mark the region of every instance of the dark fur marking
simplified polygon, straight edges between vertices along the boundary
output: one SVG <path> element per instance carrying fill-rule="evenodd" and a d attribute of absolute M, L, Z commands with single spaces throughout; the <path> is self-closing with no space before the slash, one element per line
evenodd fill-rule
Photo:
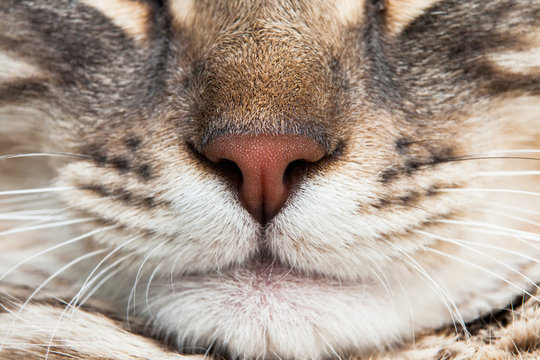
<path fill-rule="evenodd" d="M 384 6 L 384 1 L 368 1 L 366 4 L 365 18 L 366 22 L 362 41 L 364 54 L 368 60 L 366 65 L 370 70 L 370 75 L 366 80 L 370 89 L 367 95 L 373 103 L 392 108 L 403 103 L 403 90 L 397 77 L 397 72 L 395 67 L 395 63 L 389 53 L 387 47 L 383 34 L 383 29 L 385 25 Z"/>
<path fill-rule="evenodd" d="M 413 191 L 408 194 L 404 196 L 399 197 L 398 202 L 399 200 L 400 205 L 407 206 L 409 206 L 419 201 L 421 197 L 419 193 Z"/>
<path fill-rule="evenodd" d="M 81 149 L 81 153 L 89 156 L 95 161 L 98 166 L 104 166 L 107 162 L 107 157 L 104 152 L 103 150 L 103 146 L 93 143 L 95 144 L 90 144 L 86 146 Z"/>
<path fill-rule="evenodd" d="M 143 164 L 135 168 L 134 171 L 145 181 L 147 181 L 151 179 L 153 174 L 151 166 L 147 164 Z"/>
<path fill-rule="evenodd" d="M 403 155 L 406 154 L 410 146 L 410 145 L 414 143 L 414 141 L 408 138 L 400 138 L 395 141 L 395 148 L 398 152 L 399 153 Z"/>
<path fill-rule="evenodd" d="M 431 168 L 438 164 L 454 161 L 453 152 L 454 154 L 453 148 L 449 147 L 442 147 L 444 148 L 427 149 L 430 154 L 429 158 L 420 157 L 416 158 L 409 157 L 403 165 L 393 165 L 380 172 L 379 177 L 379 182 L 383 183 L 387 183 L 396 179 L 401 175 L 405 174 L 409 176 L 418 171 Z M 408 146 L 414 142 L 405 142 L 408 140 L 401 140 L 401 139 L 396 142 L 396 148 L 399 152 L 401 148 L 405 153 Z"/>
<path fill-rule="evenodd" d="M 411 206 L 419 202 L 422 197 L 421 193 L 415 191 L 411 191 L 405 195 L 393 198 L 389 197 L 381 197 L 376 203 L 372 203 L 371 206 L 377 209 L 383 209 L 387 207 L 399 205 L 400 206 Z"/>
<path fill-rule="evenodd" d="M 537 96 L 540 95 L 540 77 L 536 76 L 516 74 L 510 74 L 495 70 L 491 72 L 492 80 L 487 87 L 488 91 L 492 94 L 497 94 L 514 91 L 518 91 L 525 92 L 529 94 Z M 487 72 L 485 76 L 489 76 Z"/>
<path fill-rule="evenodd" d="M 386 207 L 390 205 L 391 203 L 391 201 L 387 198 L 380 198 L 377 203 L 372 203 L 371 206 L 377 209 L 381 209 Z"/>
<path fill-rule="evenodd" d="M 399 82 L 408 90 L 404 93 L 414 106 L 408 109 L 416 120 L 420 118 L 427 122 L 436 114 L 455 112 L 478 101 L 482 97 L 491 97 L 495 94 L 518 90 L 535 94 L 540 94 L 540 79 L 521 75 L 505 75 L 492 69 L 483 58 L 487 54 L 516 49 L 530 48 L 530 44 L 524 44 L 519 30 L 526 31 L 538 27 L 539 8 L 531 3 L 515 1 L 487 0 L 475 3 L 464 1 L 442 0 L 427 9 L 403 30 L 388 49 L 391 59 L 396 59 Z M 427 75 L 426 69 L 438 69 Z M 448 96 L 441 98 L 441 94 Z"/>
<path fill-rule="evenodd" d="M 430 165 L 434 165 L 439 163 L 451 161 L 454 157 L 454 151 L 452 147 L 443 147 L 443 148 L 432 151 L 431 154 L 432 157 L 430 161 Z"/>
<path fill-rule="evenodd" d="M 428 164 L 431 162 L 427 162 L 420 160 L 422 159 L 409 159 L 405 164 L 403 170 L 403 172 L 407 174 L 407 175 L 411 175 L 414 171 L 418 170 L 422 165 Z"/>
<path fill-rule="evenodd" d="M 125 139 L 125 143 L 128 148 L 132 151 L 135 151 L 139 149 L 141 142 L 142 142 L 140 138 L 136 137 L 130 137 Z"/>
<path fill-rule="evenodd" d="M 164 205 L 168 204 L 164 201 L 158 201 L 153 197 L 149 196 L 135 195 L 129 191 L 125 189 L 108 189 L 103 186 L 99 185 L 84 185 L 79 187 L 79 189 L 94 192 L 100 196 L 108 198 L 116 198 L 121 201 L 127 206 L 139 207 L 141 206 L 145 208 L 153 208 L 160 205 Z"/>
<path fill-rule="evenodd" d="M 126 172 L 130 169 L 130 165 L 128 160 L 126 158 L 122 157 L 114 157 L 109 160 L 109 162 L 110 164 L 122 172 Z"/>
<path fill-rule="evenodd" d="M 438 189 L 440 189 L 440 186 L 436 185 L 432 185 L 426 190 L 425 195 L 426 196 L 430 197 L 438 194 Z"/>
<path fill-rule="evenodd" d="M 79 186 L 79 189 L 82 190 L 89 191 L 97 193 L 101 196 L 104 197 L 108 197 L 112 196 L 112 193 L 104 187 L 103 186 L 95 185 L 82 185 L 84 186 Z"/>
<path fill-rule="evenodd" d="M 25 101 L 34 98 L 39 98 L 43 100 L 49 88 L 42 82 L 36 80 L 26 79 L 24 80 L 17 80 L 9 83 L 5 83 L 0 86 L 0 104 L 17 103 Z"/>
<path fill-rule="evenodd" d="M 346 150 L 346 146 L 344 141 L 339 141 L 335 147 L 335 148 L 327 157 L 331 159 L 335 159 L 339 157 L 344 154 Z"/>
<path fill-rule="evenodd" d="M 400 173 L 400 170 L 399 170 L 394 167 L 388 167 L 388 168 L 380 172 L 379 177 L 379 181 L 383 183 L 387 183 L 397 178 Z"/>
<path fill-rule="evenodd" d="M 124 189 L 117 189 L 119 190 L 115 190 L 115 194 L 117 194 L 118 198 L 122 201 L 128 204 L 130 204 L 132 201 L 132 196 L 130 192 Z"/>

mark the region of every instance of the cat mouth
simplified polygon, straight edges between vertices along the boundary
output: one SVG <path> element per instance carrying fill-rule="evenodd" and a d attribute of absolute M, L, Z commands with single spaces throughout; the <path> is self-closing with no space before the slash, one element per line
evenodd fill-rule
<path fill-rule="evenodd" d="M 283 282 L 290 283 L 316 284 L 331 287 L 337 287 L 341 288 L 345 285 L 356 285 L 367 282 L 365 278 L 343 278 L 323 268 L 317 269 L 316 267 L 307 271 L 298 267 L 293 264 L 287 264 L 267 252 L 254 257 L 243 263 L 218 270 L 206 272 L 196 272 L 183 274 L 178 278 L 178 282 L 197 280 L 203 281 L 208 280 L 212 281 L 217 278 L 231 280 L 250 284 L 255 287 L 263 287 L 275 285 Z"/>

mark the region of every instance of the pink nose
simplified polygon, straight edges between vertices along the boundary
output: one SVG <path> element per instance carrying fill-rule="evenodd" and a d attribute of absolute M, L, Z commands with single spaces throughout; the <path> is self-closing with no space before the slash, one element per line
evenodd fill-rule
<path fill-rule="evenodd" d="M 235 163 L 240 170 L 242 176 L 238 186 L 239 198 L 243 205 L 254 218 L 264 224 L 277 214 L 287 199 L 292 187 L 299 179 L 293 165 L 309 162 L 315 162 L 321 159 L 325 154 L 324 148 L 316 141 L 308 137 L 300 135 L 230 135 L 219 137 L 209 143 L 204 150 L 205 156 L 213 162 L 219 163 L 227 160 Z"/>

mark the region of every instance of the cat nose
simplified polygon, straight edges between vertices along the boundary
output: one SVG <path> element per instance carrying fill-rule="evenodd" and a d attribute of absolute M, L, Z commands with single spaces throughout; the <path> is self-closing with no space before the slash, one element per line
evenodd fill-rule
<path fill-rule="evenodd" d="M 219 164 L 234 163 L 241 174 L 235 177 L 232 171 L 225 172 L 231 178 L 238 188 L 239 198 L 242 204 L 255 219 L 264 224 L 274 217 L 282 207 L 287 199 L 291 190 L 300 179 L 304 167 L 323 158 L 327 152 L 315 139 L 301 135 L 229 135 L 218 137 L 210 141 L 204 150 L 204 155 L 211 161 Z"/>

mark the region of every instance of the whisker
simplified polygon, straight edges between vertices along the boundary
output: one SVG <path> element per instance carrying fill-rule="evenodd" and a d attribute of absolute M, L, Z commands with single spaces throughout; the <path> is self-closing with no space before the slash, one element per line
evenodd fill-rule
<path fill-rule="evenodd" d="M 82 290 L 81 295 L 92 285 L 105 274 L 110 270 L 123 262 L 134 255 L 132 252 L 119 258 L 104 268 L 89 281 L 86 285 L 85 289 L 80 289 Z M 82 300 L 77 302 L 73 305 L 75 308 L 79 308 L 90 299 L 93 294 L 105 283 L 104 279 L 107 279 L 111 277 L 109 273 L 106 277 L 101 280 Z M 116 272 L 122 269 L 115 269 Z"/>
<path fill-rule="evenodd" d="M 416 345 L 415 326 L 415 321 L 414 310 L 411 303 L 410 298 L 401 280 L 398 280 L 398 284 L 401 290 L 404 295 L 411 318 L 411 329 L 412 339 L 411 339 L 413 346 L 414 349 Z"/>
<path fill-rule="evenodd" d="M 478 172 L 473 174 L 473 176 L 480 177 L 487 177 L 508 176 L 535 176 L 540 175 L 540 171 L 485 171 L 481 172 Z"/>
<path fill-rule="evenodd" d="M 42 153 L 26 153 L 14 154 L 4 155 L 0 156 L 0 160 L 4 160 L 16 158 L 37 157 L 74 157 L 78 158 L 91 159 L 91 156 L 82 154 L 70 153 L 65 153 L 57 152 L 59 153 L 51 152 L 44 152 Z"/>
<path fill-rule="evenodd" d="M 540 196 L 540 192 L 533 192 L 520 190 L 508 189 L 485 188 L 442 188 L 433 191 L 438 192 L 468 192 L 479 193 L 483 192 L 492 193 L 505 193 L 525 195 Z"/>
<path fill-rule="evenodd" d="M 447 309 L 452 319 L 452 321 L 457 332 L 457 326 L 456 321 L 463 329 L 467 329 L 466 328 L 465 322 L 457 306 L 450 296 L 446 289 L 445 289 L 430 276 L 426 269 L 423 267 L 414 259 L 403 249 L 395 244 L 391 243 L 388 243 L 392 246 L 405 256 L 408 260 L 408 264 L 412 265 L 413 269 L 414 269 L 427 280 L 430 286 L 439 294 L 440 298 Z"/>
<path fill-rule="evenodd" d="M 509 150 L 495 150 L 484 153 L 485 154 L 502 154 L 507 153 L 511 154 L 516 153 L 540 153 L 540 149 L 513 149 Z"/>
<path fill-rule="evenodd" d="M 510 228 L 496 225 L 493 224 L 474 221 L 467 221 L 447 219 L 439 219 L 433 221 L 436 222 L 457 225 L 462 225 L 469 226 L 473 228 L 476 227 L 492 229 L 503 233 L 522 236 L 529 239 L 536 240 L 540 240 L 540 235 L 534 233 Z"/>
<path fill-rule="evenodd" d="M 152 313 L 150 309 L 149 302 L 149 295 L 150 287 L 154 277 L 159 269 L 161 265 L 162 264 L 160 264 L 156 266 L 149 279 L 147 283 L 145 294 L 146 307 L 148 312 L 148 313 L 153 320 L 155 320 L 155 318 Z"/>
<path fill-rule="evenodd" d="M 84 205 L 88 206 L 90 204 L 102 200 L 100 199 L 90 199 L 92 200 L 87 200 L 83 203 L 82 203 L 76 205 L 72 205 L 57 209 L 48 216 L 45 216 L 41 219 L 35 220 L 29 223 L 18 227 L 14 227 L 14 229 L 19 229 L 24 227 L 27 226 L 37 225 L 42 224 L 50 220 L 54 220 L 54 215 L 59 214 L 73 208 L 77 208 L 79 206 Z"/>
<path fill-rule="evenodd" d="M 174 269 L 178 260 L 187 250 L 187 248 L 185 248 L 179 251 L 180 252 L 175 251 L 173 252 L 177 252 L 177 255 L 176 255 L 170 270 L 170 280 L 171 288 L 173 296 L 175 295 L 174 284 Z"/>
<path fill-rule="evenodd" d="M 33 220 L 40 220 L 44 219 L 51 220 L 59 220 L 64 218 L 64 217 L 60 215 L 56 215 L 56 216 L 44 214 L 40 215 L 27 215 L 21 214 L 7 213 L 3 213 L 5 214 L 0 214 L 0 220 L 20 221 Z"/>
<path fill-rule="evenodd" d="M 486 273 L 504 282 L 520 291 L 522 293 L 526 294 L 537 301 L 540 301 L 539 299 L 528 291 L 522 288 L 503 277 L 483 267 L 466 260 L 432 248 L 426 248 L 426 250 L 447 258 L 460 262 L 466 265 L 470 266 Z"/>
<path fill-rule="evenodd" d="M 1 344 L 0 345 L 0 352 L 3 347 L 8 336 L 12 329 L 15 322 L 20 319 L 21 314 L 29 302 L 34 298 L 36 294 L 40 291 L 51 281 L 57 276 L 63 272 L 67 269 L 76 264 L 91 257 L 104 253 L 107 249 L 100 249 L 80 256 L 63 266 L 58 270 L 51 275 L 39 285 L 25 301 L 22 305 L 12 321 L 11 326 L 5 334 Z"/>
<path fill-rule="evenodd" d="M 23 202 L 15 202 L 8 204 L 1 205 L 2 211 L 16 211 L 33 210 L 40 209 L 46 207 L 55 206 L 59 204 L 58 199 L 54 198 L 47 199 L 45 198 L 43 199 L 37 199 L 33 201 Z"/>
<path fill-rule="evenodd" d="M 130 239 L 124 242 L 112 250 L 98 262 L 98 264 L 94 267 L 85 280 L 81 286 L 79 291 L 73 298 L 70 304 L 73 302 L 75 307 L 77 305 L 77 301 L 81 294 L 83 294 L 89 282 L 92 277 L 101 266 L 111 257 L 117 252 L 127 245 L 135 241 L 143 235 L 138 236 Z"/>
<path fill-rule="evenodd" d="M 44 229 L 48 228 L 52 228 L 70 225 L 82 223 L 97 220 L 96 218 L 81 218 L 77 219 L 52 223 L 41 225 L 27 227 L 8 230 L 0 232 L 0 236 L 10 235 L 11 234 L 29 231 Z"/>
<path fill-rule="evenodd" d="M 65 314 L 68 309 L 72 309 L 70 320 L 71 320 L 75 310 L 81 307 L 82 303 L 78 304 L 78 301 L 86 289 L 90 286 L 96 281 L 105 273 L 109 271 L 109 270 L 125 260 L 127 258 L 131 256 L 131 253 L 119 259 L 103 269 L 96 276 L 92 278 L 93 275 L 101 265 L 113 255 L 120 249 L 129 243 L 135 240 L 137 238 L 133 238 L 125 242 L 110 252 L 97 264 L 86 278 L 82 285 L 80 289 L 77 293 L 66 306 L 60 315 L 52 332 L 50 337 L 49 344 L 45 358 L 47 358 L 51 348 L 54 337 L 63 318 Z M 93 289 L 92 295 L 93 293 L 98 289 Z M 85 297 L 85 301 L 88 297 Z"/>
<path fill-rule="evenodd" d="M 12 272 L 24 264 L 38 257 L 48 253 L 62 247 L 76 242 L 92 236 L 96 234 L 116 227 L 116 226 L 103 227 L 105 228 L 96 229 L 79 236 L 63 242 L 55 245 L 44 250 L 34 254 L 14 266 L 2 275 L 0 277 L 0 281 L 1 281 Z"/>
<path fill-rule="evenodd" d="M 537 284 L 528 277 L 522 273 L 511 266 L 489 255 L 488 255 L 481 251 L 477 250 L 470 246 L 466 245 L 461 242 L 456 241 L 452 239 L 442 236 L 435 235 L 425 231 L 420 230 L 416 230 L 415 232 L 432 238 L 450 243 L 461 247 L 471 251 L 486 258 L 499 264 L 520 276 L 527 281 L 532 285 L 538 289 L 540 288 Z"/>
<path fill-rule="evenodd" d="M 45 193 L 58 192 L 75 189 L 73 188 L 75 187 L 68 186 L 65 186 L 61 187 L 52 187 L 44 188 L 26 189 L 16 190 L 0 191 L 0 196 L 28 194 Z"/>
<path fill-rule="evenodd" d="M 56 196 L 56 194 L 46 193 L 41 193 L 37 194 L 31 194 L 16 196 L 11 197 L 3 199 L 0 199 L 0 204 L 6 204 L 15 203 L 19 204 L 22 202 L 29 202 L 33 201 L 50 200 L 48 201 L 54 200 L 54 196 Z M 42 199 L 48 197 L 49 197 L 50 195 L 51 199 Z"/>
<path fill-rule="evenodd" d="M 482 208 L 484 209 L 477 209 L 485 213 L 491 214 L 508 218 L 516 220 L 522 222 L 537 226 L 540 226 L 540 223 L 519 216 L 513 215 L 503 212 L 493 210 L 486 208 Z"/>
<path fill-rule="evenodd" d="M 20 215 L 47 215 L 56 213 L 61 211 L 65 209 L 53 208 L 41 208 L 39 209 L 21 210 L 15 211 L 11 211 L 4 213 L 3 214 L 3 215 L 7 214 Z"/>
<path fill-rule="evenodd" d="M 105 284 L 109 279 L 118 273 L 121 269 L 121 268 L 112 271 L 97 284 L 77 305 L 78 309 L 79 308 L 85 304 L 99 288 Z M 119 259 L 107 267 L 103 269 L 103 273 L 118 265 L 119 264 L 124 261 L 131 257 L 134 254 L 129 254 Z M 97 275 L 101 275 L 101 272 L 100 274 Z"/>
<path fill-rule="evenodd" d="M 335 358 L 339 360 L 343 360 L 343 359 L 336 351 L 333 346 L 329 345 L 331 344 L 325 340 L 324 337 L 322 338 L 324 342 Z"/>
<path fill-rule="evenodd" d="M 492 202 L 490 205 L 491 206 L 497 207 L 502 209 L 516 211 L 524 213 L 536 215 L 540 215 L 540 211 L 536 211 L 513 206 L 504 204 L 500 204 Z"/>
<path fill-rule="evenodd" d="M 521 257 L 536 263 L 540 263 L 540 260 L 522 253 L 509 249 L 502 247 L 489 244 L 459 239 L 453 239 L 453 241 L 457 241 L 456 242 L 468 244 L 472 246 L 475 246 L 487 248 L 500 251 L 506 253 Z M 533 243 L 529 245 L 533 246 Z"/>
<path fill-rule="evenodd" d="M 166 243 L 162 242 L 149 252 L 144 258 L 142 262 L 139 267 L 135 277 L 134 283 L 131 290 L 126 307 L 126 322 L 129 330 L 130 329 L 129 318 L 129 310 L 131 306 L 135 312 L 136 308 L 136 288 L 138 280 L 139 280 L 142 269 L 150 257 L 160 248 Z M 133 299 L 133 305 L 130 304 Z"/>

